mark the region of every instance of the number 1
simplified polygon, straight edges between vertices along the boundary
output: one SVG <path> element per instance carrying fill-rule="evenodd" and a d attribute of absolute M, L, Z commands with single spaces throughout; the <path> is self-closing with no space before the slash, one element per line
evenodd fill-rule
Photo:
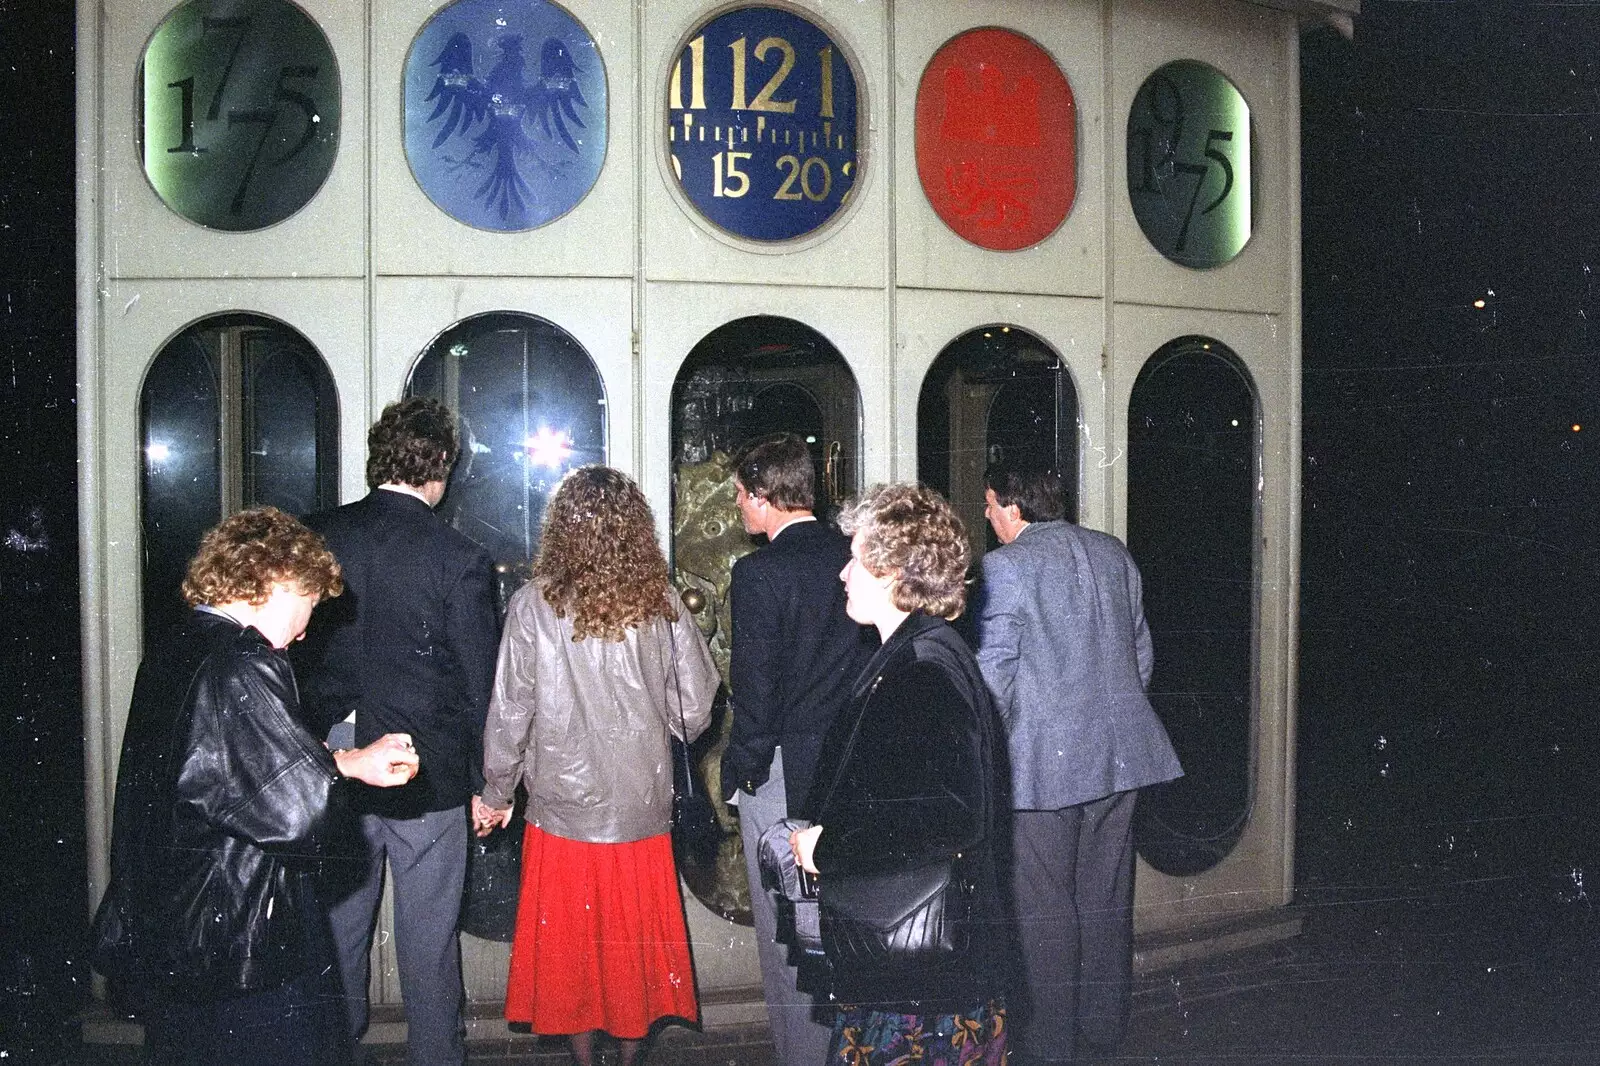
<path fill-rule="evenodd" d="M 178 146 L 167 149 L 169 154 L 184 153 L 197 154 L 207 150 L 203 148 L 197 148 L 194 142 L 194 80 L 192 76 L 175 82 L 169 83 L 166 87 L 179 89 L 181 94 L 181 125 L 180 142 Z"/>

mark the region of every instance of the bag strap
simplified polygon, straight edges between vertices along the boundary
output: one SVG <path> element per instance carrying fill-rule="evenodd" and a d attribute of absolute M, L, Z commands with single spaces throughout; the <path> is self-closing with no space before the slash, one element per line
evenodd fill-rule
<path fill-rule="evenodd" d="M 680 725 L 680 738 L 682 742 L 682 756 L 684 765 L 687 794 L 692 796 L 694 788 L 694 777 L 690 755 L 678 670 L 675 631 L 677 618 L 670 621 L 663 619 L 667 627 L 671 654 L 671 668 L 673 693 L 676 698 L 677 708 Z M 658 643 L 658 655 L 660 647 Z"/>

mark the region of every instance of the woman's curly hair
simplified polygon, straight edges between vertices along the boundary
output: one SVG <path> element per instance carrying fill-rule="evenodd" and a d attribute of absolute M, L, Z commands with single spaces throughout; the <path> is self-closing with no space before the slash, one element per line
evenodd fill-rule
<path fill-rule="evenodd" d="M 266 603 L 276 583 L 291 585 L 303 594 L 326 598 L 340 595 L 344 587 L 340 566 L 319 535 L 288 514 L 268 505 L 236 512 L 203 535 L 197 554 L 190 562 L 181 590 L 187 604 L 213 606 L 242 601 L 257 607 Z"/>
<path fill-rule="evenodd" d="M 563 479 L 547 507 L 533 576 L 558 617 L 572 616 L 574 641 L 590 636 L 613 641 L 623 640 L 626 630 L 656 618 L 675 619 L 675 609 L 668 597 L 667 562 L 656 540 L 654 520 L 649 504 L 634 481 L 615 469 L 595 464 L 574 469 Z"/>
<path fill-rule="evenodd" d="M 964 525 L 947 501 L 937 491 L 919 484 L 890 484 L 871 487 L 855 500 L 846 502 L 839 517 L 839 526 L 848 535 L 862 534 L 862 561 L 874 576 L 895 575 L 891 601 L 898 610 L 924 613 L 948 619 L 957 617 L 965 607 L 965 576 L 970 560 L 970 548 Z"/>

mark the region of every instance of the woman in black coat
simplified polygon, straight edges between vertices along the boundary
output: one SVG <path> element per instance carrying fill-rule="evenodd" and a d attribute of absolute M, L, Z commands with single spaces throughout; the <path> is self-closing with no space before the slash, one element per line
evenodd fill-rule
<path fill-rule="evenodd" d="M 1010 940 L 998 873 L 996 821 L 1004 807 L 995 760 L 997 725 L 992 703 L 971 653 L 945 620 L 961 613 L 969 548 L 962 523 L 942 497 L 922 485 L 889 485 L 870 490 L 841 515 L 841 527 L 852 536 L 852 558 L 842 573 L 850 617 L 878 629 L 883 643 L 855 685 L 852 701 L 828 732 L 814 797 L 818 823 L 790 840 L 800 866 L 819 876 L 830 999 L 839 1004 L 829 1061 L 868 1066 L 911 1059 L 927 1066 L 1003 1063 L 1008 1035 L 1004 999 Z M 895 956 L 874 960 L 844 949 L 830 894 L 830 880 L 915 871 L 950 859 L 969 890 L 965 936 L 958 936 L 956 951 L 909 959 Z"/>

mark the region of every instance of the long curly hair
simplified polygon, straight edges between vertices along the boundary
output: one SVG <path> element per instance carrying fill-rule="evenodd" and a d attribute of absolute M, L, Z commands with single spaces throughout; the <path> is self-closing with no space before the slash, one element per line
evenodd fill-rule
<path fill-rule="evenodd" d="M 563 479 L 547 506 L 533 577 L 558 617 L 572 616 L 574 641 L 592 636 L 611 641 L 622 641 L 627 630 L 659 617 L 672 621 L 676 614 L 668 596 L 667 562 L 656 540 L 654 520 L 649 504 L 634 481 L 619 471 L 599 464 L 576 468 Z"/>

